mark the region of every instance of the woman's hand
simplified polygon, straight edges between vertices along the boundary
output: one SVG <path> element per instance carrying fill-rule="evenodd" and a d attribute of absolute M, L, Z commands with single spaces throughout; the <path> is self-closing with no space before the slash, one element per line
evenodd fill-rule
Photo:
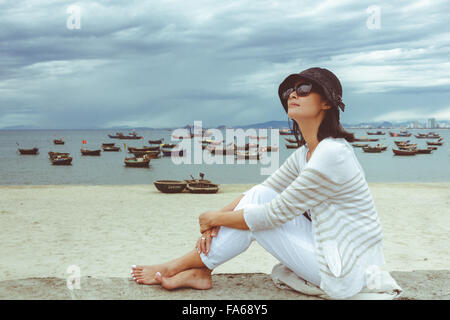
<path fill-rule="evenodd" d="M 213 237 L 217 236 L 220 227 L 218 226 L 210 229 L 204 232 L 201 237 L 197 240 L 196 245 L 195 247 L 198 253 L 204 253 L 206 256 L 209 252 L 211 243 Z"/>
<path fill-rule="evenodd" d="M 210 229 L 214 226 L 213 223 L 214 219 L 218 213 L 213 211 L 207 211 L 203 213 L 199 216 L 200 233 L 202 233 L 202 234 L 206 231 Z"/>

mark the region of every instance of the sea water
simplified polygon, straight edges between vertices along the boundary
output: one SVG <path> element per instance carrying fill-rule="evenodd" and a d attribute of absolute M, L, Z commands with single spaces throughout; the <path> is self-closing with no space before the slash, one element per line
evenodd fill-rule
<path fill-rule="evenodd" d="M 178 164 L 169 157 L 151 160 L 149 168 L 132 168 L 124 166 L 124 157 L 134 157 L 127 152 L 124 144 L 135 147 L 152 146 L 147 141 L 164 138 L 164 143 L 174 143 L 178 139 L 172 139 L 172 130 L 147 129 L 135 131 L 139 136 L 143 136 L 144 140 L 128 140 L 110 139 L 107 134 L 115 134 L 115 130 L 0 130 L 0 185 L 47 185 L 70 184 L 103 185 L 151 184 L 156 180 L 179 180 L 190 179 L 191 175 L 198 179 L 200 171 L 205 174 L 205 178 L 219 184 L 232 183 L 258 184 L 268 177 L 260 169 L 268 167 L 267 162 L 245 160 L 241 164 L 231 156 L 215 156 L 223 158 L 223 163 L 208 164 L 203 161 L 197 164 L 192 157 L 191 164 Z M 429 129 L 409 130 L 413 135 L 409 137 L 390 137 L 387 129 L 384 136 L 367 135 L 366 131 L 375 131 L 379 130 L 347 129 L 357 137 L 378 138 L 379 142 L 368 142 L 372 145 L 379 143 L 388 146 L 387 151 L 380 153 L 366 153 L 360 148 L 354 148 L 355 153 L 364 171 L 368 182 L 450 182 L 450 130 L 442 129 L 433 129 L 444 138 L 444 144 L 430 154 L 420 154 L 413 156 L 394 156 L 391 148 L 395 147 L 394 140 L 409 140 L 413 143 L 417 143 L 419 148 L 427 148 L 426 141 L 436 141 L 436 139 L 416 139 L 413 134 L 422 133 L 429 133 Z M 275 145 L 279 146 L 278 154 L 265 154 L 266 157 L 278 158 L 278 167 L 297 149 L 287 149 L 285 138 L 293 138 L 293 136 L 279 136 L 278 141 L 272 141 L 270 130 L 266 130 L 267 141 L 260 140 L 260 144 Z M 102 152 L 100 157 L 81 155 L 80 148 L 93 149 L 101 149 L 102 142 L 114 142 L 123 150 L 119 152 Z M 52 166 L 48 156 L 48 151 L 61 152 L 69 152 L 73 159 L 71 166 Z M 24 149 L 39 147 L 39 154 L 34 156 L 20 155 L 17 151 L 18 145 Z M 53 138 L 64 138 L 65 145 L 53 145 Z M 392 132 L 400 132 L 393 128 Z"/>

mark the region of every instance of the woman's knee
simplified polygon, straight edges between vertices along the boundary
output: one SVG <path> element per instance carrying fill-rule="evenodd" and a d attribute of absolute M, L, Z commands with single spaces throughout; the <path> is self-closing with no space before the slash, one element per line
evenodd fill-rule
<path fill-rule="evenodd" d="M 255 204 L 253 205 L 263 204 L 269 202 L 275 198 L 278 194 L 277 192 L 270 188 L 260 184 L 254 186 L 246 192 L 244 197 L 240 201 L 236 207 L 235 210 L 243 209 L 246 205 Z"/>
<path fill-rule="evenodd" d="M 228 246 L 226 247 L 232 246 L 236 247 L 247 248 L 251 243 L 252 239 L 250 230 L 245 230 L 237 229 L 221 226 L 216 236 L 212 240 L 212 244 L 214 243 L 217 247 Z"/>
<path fill-rule="evenodd" d="M 241 230 L 221 226 L 217 235 L 217 236 L 212 239 L 210 250 L 207 256 L 201 254 L 202 262 L 211 270 L 217 266 L 227 261 L 245 251 L 250 245 L 252 241 L 251 232 L 248 230 Z"/>

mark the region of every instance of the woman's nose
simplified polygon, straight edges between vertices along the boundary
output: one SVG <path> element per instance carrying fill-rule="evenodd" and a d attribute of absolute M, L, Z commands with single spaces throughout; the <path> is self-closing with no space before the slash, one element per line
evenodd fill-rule
<path fill-rule="evenodd" d="M 289 94 L 289 98 L 287 99 L 292 98 L 298 98 L 297 94 L 295 90 L 294 90 Z"/>

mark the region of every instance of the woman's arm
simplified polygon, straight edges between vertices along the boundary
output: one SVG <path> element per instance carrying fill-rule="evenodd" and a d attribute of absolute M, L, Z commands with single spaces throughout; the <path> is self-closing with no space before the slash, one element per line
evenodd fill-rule
<path fill-rule="evenodd" d="M 208 254 L 209 252 L 210 247 L 211 243 L 213 237 L 217 236 L 220 226 L 218 225 L 209 228 L 202 232 L 202 238 L 198 239 L 195 247 L 198 252 L 198 253 L 203 252 L 204 254 Z M 231 213 L 235 213 L 234 209 L 235 209 L 238 204 L 245 194 L 241 194 L 240 196 L 220 210 L 218 212 L 229 214 Z"/>
<path fill-rule="evenodd" d="M 202 233 L 214 227 L 223 226 L 237 229 L 248 230 L 249 228 L 244 218 L 244 209 L 233 211 L 219 211 L 215 212 L 213 211 L 208 211 L 204 213 L 199 216 L 200 232 Z"/>

